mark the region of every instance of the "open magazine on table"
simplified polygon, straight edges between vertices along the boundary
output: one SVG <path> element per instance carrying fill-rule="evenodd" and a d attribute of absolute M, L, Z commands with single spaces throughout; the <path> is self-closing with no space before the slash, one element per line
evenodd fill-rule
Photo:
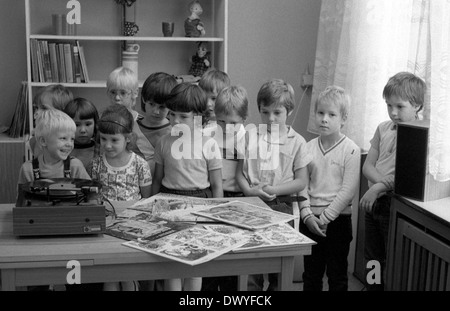
<path fill-rule="evenodd" d="M 106 230 L 106 234 L 127 240 L 136 240 L 140 238 L 153 237 L 161 237 L 184 229 L 192 226 L 194 224 L 176 222 L 172 222 L 153 215 L 152 213 L 137 210 L 127 209 L 120 213 L 112 223 L 107 226 Z"/>
<path fill-rule="evenodd" d="M 210 231 L 218 232 L 232 236 L 241 236 L 245 238 L 247 242 L 232 251 L 236 253 L 248 251 L 252 250 L 253 251 L 263 250 L 267 251 L 272 250 L 280 250 L 286 248 L 290 248 L 301 245 L 313 245 L 317 243 L 296 230 L 288 224 L 284 223 L 254 231 L 223 224 L 212 225 L 204 225 L 203 227 Z"/>
<path fill-rule="evenodd" d="M 192 212 L 207 207 L 213 207 L 230 202 L 230 200 L 222 199 L 213 199 L 190 197 L 172 194 L 160 193 L 149 198 L 141 200 L 132 205 L 130 209 L 145 211 L 164 219 L 176 222 L 180 221 L 189 222 L 215 222 L 215 220 L 192 214 Z"/>
<path fill-rule="evenodd" d="M 299 216 L 290 215 L 240 201 L 234 201 L 216 206 L 207 206 L 191 212 L 194 214 L 243 228 L 253 230 L 263 229 L 278 224 L 285 223 L 297 218 Z"/>
<path fill-rule="evenodd" d="M 123 243 L 123 245 L 183 263 L 192 266 L 207 262 L 233 250 L 246 243 L 245 237 L 237 235 L 231 236 L 203 228 L 200 224 L 160 238 L 146 237 L 140 238 L 136 241 L 131 241 Z"/>

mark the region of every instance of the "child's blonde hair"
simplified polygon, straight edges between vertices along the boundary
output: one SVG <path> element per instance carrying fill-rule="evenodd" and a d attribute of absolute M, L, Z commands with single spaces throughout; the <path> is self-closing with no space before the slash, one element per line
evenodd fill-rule
<path fill-rule="evenodd" d="M 269 106 L 273 104 L 281 105 L 285 107 L 288 114 L 294 109 L 295 103 L 295 95 L 293 87 L 288 83 L 281 79 L 272 79 L 262 85 L 257 95 L 257 100 L 258 110 L 260 110 L 262 106 Z"/>
<path fill-rule="evenodd" d="M 214 91 L 218 93 L 226 87 L 230 86 L 231 82 L 228 74 L 222 71 L 215 69 L 208 69 L 203 75 L 199 81 L 199 86 L 207 93 L 213 93 Z"/>
<path fill-rule="evenodd" d="M 322 92 L 321 92 L 315 102 L 315 110 L 316 112 L 318 107 L 319 103 L 332 103 L 338 105 L 341 113 L 341 118 L 347 118 L 349 109 L 351 104 L 351 100 L 349 96 L 344 89 L 338 86 L 329 86 Z"/>
<path fill-rule="evenodd" d="M 138 79 L 134 71 L 126 67 L 118 67 L 111 72 L 108 77 L 107 82 L 107 91 L 114 89 L 121 89 L 135 91 L 138 89 L 139 85 Z"/>
<path fill-rule="evenodd" d="M 383 98 L 386 99 L 393 96 L 397 96 L 401 99 L 405 101 L 409 101 L 411 105 L 415 107 L 419 107 L 418 112 L 422 109 L 425 99 L 426 90 L 427 88 L 425 82 L 420 78 L 413 74 L 409 72 L 400 72 L 395 75 L 389 79 L 383 91 Z"/>
<path fill-rule="evenodd" d="M 234 111 L 244 120 L 248 117 L 248 100 L 247 93 L 246 89 L 241 86 L 230 86 L 225 88 L 218 94 L 214 110 L 216 115 L 219 114 L 223 114 L 228 115 Z"/>
<path fill-rule="evenodd" d="M 48 138 L 52 134 L 56 132 L 71 131 L 76 132 L 76 125 L 72 118 L 65 113 L 59 110 L 52 108 L 43 108 L 38 115 L 36 121 L 35 136 L 37 141 L 39 142 L 41 138 Z"/>
<path fill-rule="evenodd" d="M 33 105 L 35 109 L 54 108 L 63 111 L 66 105 L 66 104 L 73 100 L 73 95 L 71 91 L 67 88 L 60 84 L 53 84 L 45 87 L 38 92 L 33 99 Z"/>

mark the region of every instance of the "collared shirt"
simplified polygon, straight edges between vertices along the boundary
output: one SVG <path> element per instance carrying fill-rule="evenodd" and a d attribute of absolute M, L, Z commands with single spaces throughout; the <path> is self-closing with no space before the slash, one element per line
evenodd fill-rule
<path fill-rule="evenodd" d="M 288 132 L 286 136 L 282 137 L 277 141 L 270 140 L 267 133 L 257 133 L 257 138 L 250 134 L 247 140 L 246 156 L 244 160 L 243 173 L 250 185 L 253 186 L 261 183 L 265 183 L 272 186 L 282 184 L 294 180 L 294 174 L 296 170 L 306 167 L 312 159 L 311 155 L 307 153 L 305 139 L 291 127 L 288 127 Z"/>

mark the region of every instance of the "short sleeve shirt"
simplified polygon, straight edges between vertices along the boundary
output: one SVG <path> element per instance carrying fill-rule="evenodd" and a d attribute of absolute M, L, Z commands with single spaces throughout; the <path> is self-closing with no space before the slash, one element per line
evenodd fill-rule
<path fill-rule="evenodd" d="M 262 133 L 258 133 L 255 139 L 250 133 L 247 143 L 246 156 L 244 160 L 243 173 L 251 186 L 261 183 L 265 183 L 269 185 L 279 185 L 294 180 L 294 174 L 296 170 L 306 167 L 310 163 L 312 159 L 311 155 L 307 152 L 305 139 L 290 126 L 286 137 L 278 142 L 269 142 L 267 134 Z"/>
<path fill-rule="evenodd" d="M 196 190 L 205 189 L 210 187 L 209 176 L 209 171 L 218 169 L 222 169 L 222 162 L 219 148 L 216 142 L 211 137 L 202 137 L 192 142 L 190 138 L 186 139 L 178 136 L 167 135 L 162 137 L 155 151 L 155 163 L 164 166 L 164 176 L 162 180 L 162 184 L 165 188 L 180 190 Z"/>
<path fill-rule="evenodd" d="M 39 165 L 39 169 L 41 178 L 64 178 L 64 161 L 60 161 L 55 164 L 51 165 L 45 164 L 43 160 L 43 153 L 38 156 Z M 82 162 L 75 158 L 71 158 L 70 164 L 71 178 L 82 179 L 91 179 L 84 166 Z M 23 163 L 21 168 L 19 174 L 18 184 L 23 184 L 31 182 L 34 180 L 33 168 L 32 161 L 28 161 Z"/>
<path fill-rule="evenodd" d="M 141 200 L 140 187 L 150 186 L 152 182 L 152 178 L 149 165 L 143 158 L 132 152 L 130 159 L 126 165 L 122 167 L 112 167 L 107 161 L 104 155 L 100 155 L 93 160 L 92 167 L 92 179 L 97 180 L 102 184 L 102 195 L 107 199 L 116 201 Z"/>
<path fill-rule="evenodd" d="M 370 142 L 373 149 L 377 150 L 379 155 L 377 160 L 375 166 L 379 173 L 385 176 L 390 175 L 394 175 L 395 173 L 396 144 L 397 140 L 397 130 L 394 122 L 390 120 L 383 122 L 378 126 L 373 138 Z M 373 186 L 372 185 L 369 181 L 369 186 Z"/>

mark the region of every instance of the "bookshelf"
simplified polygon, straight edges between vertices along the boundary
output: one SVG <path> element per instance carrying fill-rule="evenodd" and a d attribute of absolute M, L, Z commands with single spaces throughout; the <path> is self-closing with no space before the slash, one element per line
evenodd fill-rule
<path fill-rule="evenodd" d="M 122 65 L 121 54 L 123 43 L 128 42 L 139 44 L 140 48 L 138 55 L 138 76 L 141 86 L 148 75 L 154 72 L 161 71 L 176 75 L 186 75 L 189 69 L 191 56 L 195 54 L 198 41 L 208 42 L 212 66 L 226 72 L 228 65 L 228 0 L 200 0 L 204 12 L 200 17 L 205 26 L 206 35 L 198 38 L 186 38 L 184 30 L 184 21 L 189 15 L 188 5 L 193 0 L 137 0 L 134 5 L 136 9 L 135 20 L 140 29 L 135 36 L 122 36 L 122 7 L 114 0 L 79 0 L 81 16 L 80 24 L 76 25 L 76 35 L 55 35 L 52 26 L 52 14 L 67 14 L 71 9 L 66 8 L 67 1 L 55 0 L 25 0 L 25 19 L 26 25 L 28 98 L 29 110 L 31 112 L 33 95 L 40 88 L 55 83 L 70 87 L 75 97 L 81 96 L 87 98 L 96 104 L 100 112 L 106 105 L 106 78 L 113 69 Z M 44 82 L 33 79 L 33 66 L 31 48 L 33 40 L 57 43 L 78 42 L 83 47 L 89 75 L 89 83 Z M 175 29 L 172 37 L 164 37 L 162 31 L 162 22 L 175 22 Z M 33 117 L 30 112 L 30 125 Z"/>

